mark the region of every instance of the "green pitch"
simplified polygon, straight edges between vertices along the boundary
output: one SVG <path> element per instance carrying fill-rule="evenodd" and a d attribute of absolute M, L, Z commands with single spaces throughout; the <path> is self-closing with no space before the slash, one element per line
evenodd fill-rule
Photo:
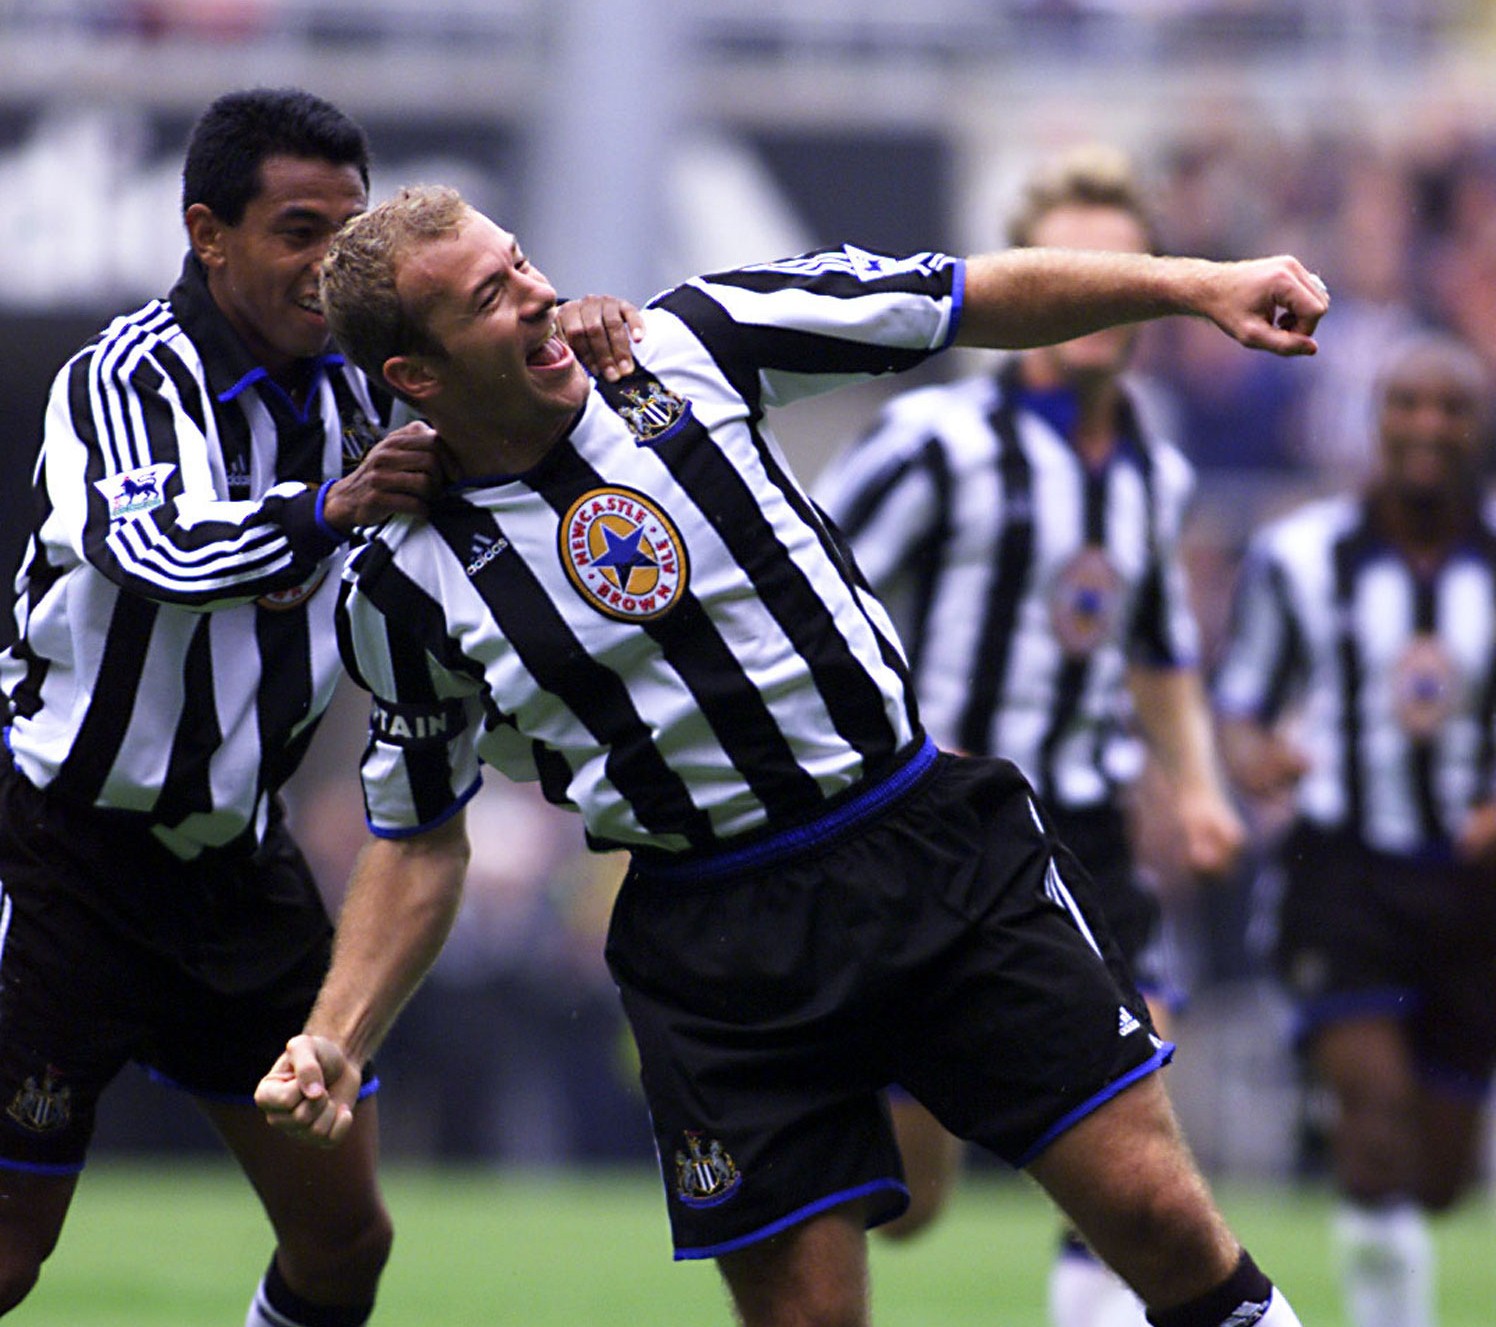
<path fill-rule="evenodd" d="M 713 1268 L 670 1262 L 661 1195 L 651 1172 L 567 1172 L 553 1177 L 475 1170 L 453 1172 L 395 1167 L 386 1172 L 386 1186 L 398 1236 L 375 1322 L 380 1327 L 523 1325 L 527 1327 L 729 1327 L 731 1319 Z M 25 1327 L 238 1327 L 269 1250 L 268 1230 L 244 1183 L 228 1167 L 196 1164 L 149 1166 L 94 1165 L 86 1172 L 63 1240 L 32 1297 L 8 1321 Z M 1026 1182 L 982 1174 L 968 1177 L 948 1218 L 923 1239 L 901 1247 L 874 1240 L 874 1290 L 878 1322 L 901 1327 L 1043 1327 L 1043 1284 L 1055 1232 L 1047 1206 Z M 1328 1274 L 1327 1202 L 1317 1192 L 1226 1189 L 1220 1195 L 1229 1215 L 1261 1264 L 1287 1287 L 1307 1327 L 1345 1327 Z M 1496 1318 L 1496 1226 L 1489 1203 L 1478 1201 L 1435 1227 L 1441 1254 L 1442 1327 L 1489 1327 Z"/>

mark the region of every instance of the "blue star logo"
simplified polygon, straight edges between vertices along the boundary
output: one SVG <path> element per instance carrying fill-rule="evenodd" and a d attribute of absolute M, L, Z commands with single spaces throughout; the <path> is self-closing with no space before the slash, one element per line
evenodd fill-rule
<path fill-rule="evenodd" d="M 610 577 L 622 589 L 627 590 L 633 573 L 638 570 L 656 569 L 659 563 L 641 548 L 644 532 L 642 526 L 637 526 L 627 534 L 621 534 L 604 524 L 601 528 L 608 546 L 607 551 L 595 560 L 594 566 L 610 573 Z"/>

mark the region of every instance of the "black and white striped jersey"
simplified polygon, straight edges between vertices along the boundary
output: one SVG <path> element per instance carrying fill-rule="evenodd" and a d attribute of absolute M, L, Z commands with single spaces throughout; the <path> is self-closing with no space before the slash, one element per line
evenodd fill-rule
<path fill-rule="evenodd" d="M 902 656 L 884 610 L 859 583 L 834 535 L 789 471 L 765 423 L 763 409 L 858 377 L 910 367 L 949 343 L 955 329 L 965 265 L 936 253 L 893 259 L 848 248 L 696 279 L 658 297 L 644 313 L 648 333 L 634 352 L 642 370 L 621 384 L 596 383 L 576 423 L 540 464 L 520 477 L 495 477 L 461 486 L 423 522 L 391 520 L 350 563 L 341 625 L 348 668 L 374 696 L 371 743 L 363 767 L 369 825 L 394 837 L 436 824 L 476 788 L 480 760 L 520 779 L 539 779 L 549 800 L 580 809 L 594 844 L 706 851 L 744 832 L 777 830 L 816 818 L 841 791 L 895 769 L 920 736 Z"/>
<path fill-rule="evenodd" d="M 1483 521 L 1435 573 L 1420 576 L 1395 547 L 1379 536 L 1367 502 L 1348 497 L 1313 502 L 1262 530 L 1248 551 L 1237 596 L 1229 645 L 1213 688 L 1220 713 L 1270 724 L 1291 715 L 1295 742 L 1305 751 L 1311 768 L 1297 788 L 1297 811 L 1320 826 L 1349 830 L 1374 849 L 1404 855 L 1445 854 L 1472 803 L 1492 795 L 1493 717 L 1496 713 L 1496 528 Z"/>
<path fill-rule="evenodd" d="M 322 357 L 302 409 L 258 368 L 215 305 L 198 262 L 190 256 L 171 295 L 115 320 L 61 369 L 51 391 L 35 481 L 36 522 L 17 578 L 17 640 L 0 660 L 0 674 L 10 707 L 9 749 L 28 780 L 79 803 L 142 813 L 172 850 L 185 857 L 263 829 L 268 797 L 294 770 L 340 676 L 334 624 L 339 543 L 315 520 L 318 486 L 351 466 L 388 424 L 391 399 L 335 354 Z"/>
<path fill-rule="evenodd" d="M 1026 391 L 1012 359 L 998 373 L 916 390 L 889 401 L 869 434 L 842 454 L 818 479 L 815 495 L 852 546 L 858 565 L 888 605 L 905 643 L 925 725 L 942 746 L 1014 760 L 1049 804 L 1074 810 L 1103 803 L 1136 768 L 1135 744 L 1125 735 L 1129 706 L 1124 680 L 1129 662 L 1151 667 L 1193 665 L 1199 639 L 1178 557 L 1178 538 L 1193 484 L 1192 469 L 1172 443 L 1146 434 L 1129 397 L 1121 413 L 1119 444 L 1105 467 L 1089 470 L 1067 438 L 1075 407 L 1071 393 Z"/>

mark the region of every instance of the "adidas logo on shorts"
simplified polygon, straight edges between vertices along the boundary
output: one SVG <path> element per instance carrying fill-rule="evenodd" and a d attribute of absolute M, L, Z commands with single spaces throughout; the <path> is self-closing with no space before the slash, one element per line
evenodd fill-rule
<path fill-rule="evenodd" d="M 1141 1028 L 1141 1024 L 1137 1017 L 1124 1007 L 1119 1007 L 1119 1016 L 1118 1035 L 1125 1038 Z"/>

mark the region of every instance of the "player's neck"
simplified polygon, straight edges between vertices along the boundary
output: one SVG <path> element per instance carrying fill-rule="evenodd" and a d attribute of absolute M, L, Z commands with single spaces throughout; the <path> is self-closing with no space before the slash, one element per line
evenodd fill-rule
<path fill-rule="evenodd" d="M 1425 571 L 1435 567 L 1467 536 L 1479 513 L 1476 503 L 1465 495 L 1448 492 L 1436 494 L 1405 494 L 1383 487 L 1373 494 L 1373 509 L 1382 533 L 1419 569 Z"/>
<path fill-rule="evenodd" d="M 473 479 L 496 475 L 522 475 L 537 466 L 568 432 L 576 416 L 572 414 L 533 428 L 500 431 L 488 420 L 475 421 L 458 417 L 432 418 L 432 423 L 449 449 L 463 478 Z"/>
<path fill-rule="evenodd" d="M 1069 439 L 1084 463 L 1091 468 L 1098 468 L 1106 463 L 1116 449 L 1120 435 L 1118 425 L 1121 394 L 1117 378 L 1112 375 L 1066 375 L 1058 373 L 1040 356 L 1031 356 L 1023 361 L 1022 376 L 1025 386 L 1035 391 L 1068 391 L 1075 399 L 1076 415 Z"/>

